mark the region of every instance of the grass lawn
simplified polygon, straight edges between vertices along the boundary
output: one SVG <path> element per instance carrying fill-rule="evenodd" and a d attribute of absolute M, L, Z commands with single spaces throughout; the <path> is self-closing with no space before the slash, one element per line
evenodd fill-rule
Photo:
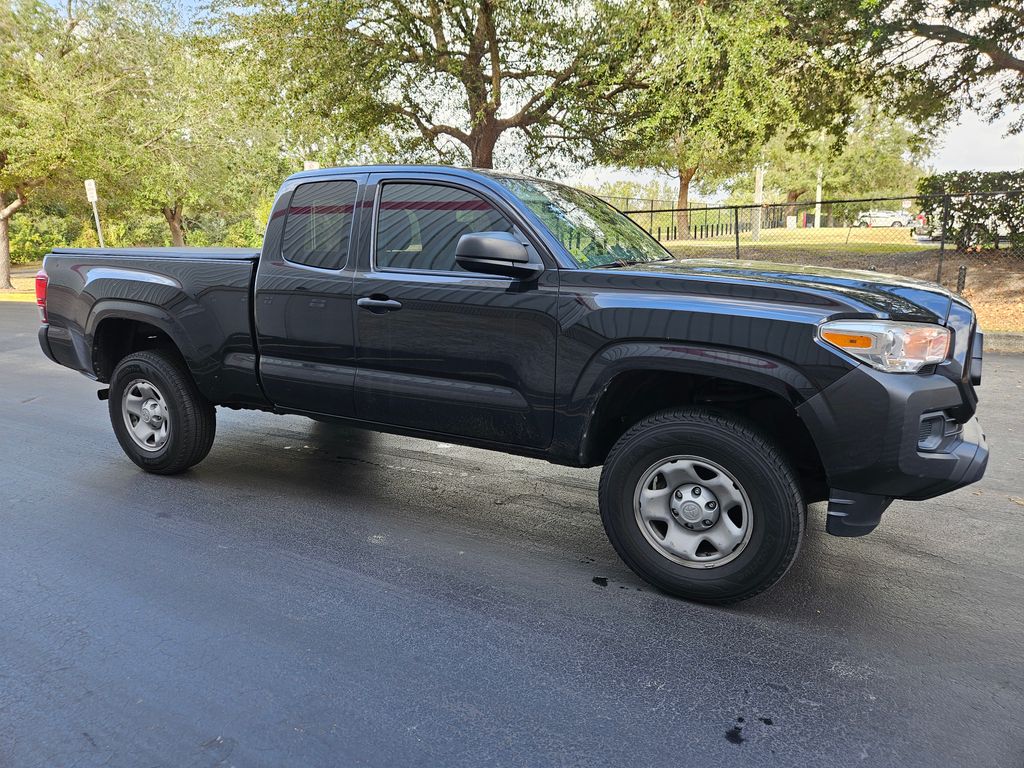
<path fill-rule="evenodd" d="M 34 275 L 32 276 L 15 276 L 11 279 L 14 285 L 14 291 L 0 291 L 0 301 L 24 301 L 35 302 L 35 296 Z"/>

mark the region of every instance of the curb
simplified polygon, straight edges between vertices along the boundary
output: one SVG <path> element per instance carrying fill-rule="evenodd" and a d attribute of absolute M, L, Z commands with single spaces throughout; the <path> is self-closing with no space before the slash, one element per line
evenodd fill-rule
<path fill-rule="evenodd" d="M 0 291 L 0 302 L 35 302 L 36 298 L 34 293 Z"/>
<path fill-rule="evenodd" d="M 1024 353 L 1024 333 L 1004 332 L 986 332 L 984 336 L 984 353 L 1014 353 L 1019 354 Z"/>

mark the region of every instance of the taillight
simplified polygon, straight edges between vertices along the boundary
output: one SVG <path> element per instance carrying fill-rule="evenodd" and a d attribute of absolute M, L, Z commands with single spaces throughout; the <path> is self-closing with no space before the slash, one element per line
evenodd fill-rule
<path fill-rule="evenodd" d="M 46 307 L 47 296 L 48 278 L 46 271 L 42 269 L 36 274 L 35 282 L 36 302 L 39 310 L 41 322 L 46 323 L 48 322 Z"/>

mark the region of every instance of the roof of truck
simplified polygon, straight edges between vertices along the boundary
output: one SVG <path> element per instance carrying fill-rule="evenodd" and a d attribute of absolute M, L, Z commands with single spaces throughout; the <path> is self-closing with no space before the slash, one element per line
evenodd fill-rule
<path fill-rule="evenodd" d="M 341 166 L 302 171 L 289 176 L 287 180 L 311 178 L 336 175 L 340 172 L 349 173 L 415 172 L 432 171 L 449 175 L 466 177 L 479 176 L 494 176 L 528 178 L 534 178 L 511 172 L 497 170 L 433 164 L 379 164 L 375 165 Z"/>

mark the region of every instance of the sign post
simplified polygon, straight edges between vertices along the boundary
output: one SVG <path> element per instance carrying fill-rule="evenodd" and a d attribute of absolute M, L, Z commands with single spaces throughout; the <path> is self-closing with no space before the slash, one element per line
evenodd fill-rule
<path fill-rule="evenodd" d="M 105 245 L 97 206 L 98 198 L 96 183 L 94 179 L 86 179 L 85 185 L 87 200 L 91 203 L 94 215 L 94 220 L 100 247 L 104 249 Z"/>

